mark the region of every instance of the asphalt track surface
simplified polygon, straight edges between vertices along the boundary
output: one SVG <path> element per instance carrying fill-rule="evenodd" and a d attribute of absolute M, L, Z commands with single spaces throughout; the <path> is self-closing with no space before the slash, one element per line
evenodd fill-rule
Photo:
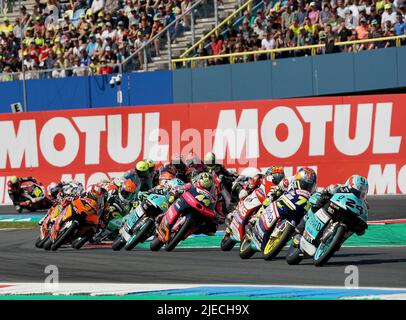
<path fill-rule="evenodd" d="M 69 248 L 63 248 L 56 252 L 48 252 L 35 248 L 34 242 L 38 234 L 38 229 L 22 229 L 18 230 L 0 230 L 0 282 L 43 282 L 46 276 L 44 270 L 47 265 L 56 265 L 59 269 L 60 281 L 67 282 L 154 283 L 226 284 L 318 285 L 343 286 L 346 277 L 345 268 L 349 265 L 356 265 L 359 269 L 360 286 L 406 288 L 406 247 L 376 247 L 342 248 L 325 267 L 317 268 L 312 265 L 310 260 L 304 261 L 298 266 L 288 266 L 284 260 L 285 250 L 275 261 L 266 262 L 258 255 L 249 260 L 240 260 L 237 250 L 223 252 L 216 248 L 179 248 L 172 252 L 152 252 L 140 249 L 129 252 L 124 251 L 114 252 L 109 247 L 95 248 L 83 248 L 79 251 Z M 385 211 L 393 213 L 400 207 L 405 207 L 398 198 L 386 204 L 387 200 L 374 200 L 378 204 L 374 219 L 404 218 L 406 214 L 386 215 Z M 383 207 L 389 210 L 379 212 Z"/>
<path fill-rule="evenodd" d="M 370 220 L 397 219 L 406 218 L 406 195 L 398 195 L 394 196 L 391 195 L 387 196 L 372 196 L 368 197 L 368 202 L 370 206 L 369 219 Z M 0 215 L 7 214 L 17 214 L 15 207 L 7 205 L 8 206 L 0 206 Z M 29 214 L 31 213 L 25 210 L 21 214 Z M 45 211 L 34 212 L 36 213 L 45 212 Z"/>

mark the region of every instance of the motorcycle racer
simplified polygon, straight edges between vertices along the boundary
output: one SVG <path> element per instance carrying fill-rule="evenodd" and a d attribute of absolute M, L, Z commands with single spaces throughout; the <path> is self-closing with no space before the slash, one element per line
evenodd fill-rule
<path fill-rule="evenodd" d="M 187 156 L 185 161 L 186 169 L 186 178 L 187 182 L 192 182 L 198 178 L 199 174 L 205 172 L 209 172 L 209 171 L 207 167 L 201 160 L 197 155 L 192 152 L 190 152 Z"/>
<path fill-rule="evenodd" d="M 135 168 L 128 171 L 123 175 L 123 178 L 132 180 L 136 185 L 140 184 L 140 190 L 142 191 L 146 191 L 152 188 L 153 186 L 153 179 L 151 173 L 150 173 L 148 164 L 144 161 L 140 161 L 136 164 Z"/>
<path fill-rule="evenodd" d="M 315 171 L 310 168 L 306 167 L 298 170 L 295 176 L 289 178 L 290 182 L 285 192 L 276 198 L 273 192 L 269 198 L 269 202 L 264 205 L 265 210 L 260 210 L 257 214 L 253 216 L 249 224 L 252 226 L 256 223 L 263 214 L 265 215 L 270 212 L 275 216 L 274 222 L 276 222 L 278 218 L 287 218 L 287 215 L 295 214 L 295 220 L 300 222 L 307 211 L 307 206 L 305 205 L 314 191 L 316 190 L 317 184 L 317 176 Z M 290 200 L 294 198 L 298 198 L 299 203 L 294 203 Z M 275 206 L 269 211 L 267 207 L 271 205 L 272 204 Z"/>
<path fill-rule="evenodd" d="M 257 188 L 262 186 L 265 190 L 265 194 L 267 194 L 282 181 L 285 177 L 284 168 L 280 166 L 270 166 L 266 171 L 264 175 L 260 173 L 249 179 L 247 183 L 243 187 L 239 194 L 239 200 L 243 199 L 253 192 Z"/>
<path fill-rule="evenodd" d="M 366 208 L 369 208 L 366 198 L 368 191 L 368 181 L 365 177 L 355 174 L 350 176 L 344 184 L 329 185 L 320 192 L 320 197 L 316 204 L 312 206 L 312 210 L 315 212 L 324 206 L 331 198 L 334 194 L 339 193 L 352 193 L 362 201 L 365 203 Z M 356 235 L 363 235 L 367 229 L 368 211 L 362 211 L 360 223 L 356 228 Z"/>
<path fill-rule="evenodd" d="M 49 208 L 52 204 L 52 203 L 46 194 L 46 191 L 42 184 L 32 177 L 28 177 L 24 178 L 22 177 L 12 176 L 7 183 L 9 196 L 12 201 L 18 212 L 21 212 L 23 207 L 30 207 L 32 211 L 39 207 L 44 208 Z M 33 185 L 25 187 L 24 184 L 32 181 Z M 39 192 L 38 190 L 43 190 Z"/>
<path fill-rule="evenodd" d="M 186 181 L 186 177 L 185 175 L 186 171 L 186 167 L 182 157 L 180 156 L 175 155 L 170 162 L 170 163 L 164 165 L 158 170 L 156 175 L 155 176 L 155 185 L 158 184 L 158 180 L 161 175 L 166 172 L 170 173 L 171 174 L 175 177 L 180 179 L 184 181 Z"/>
<path fill-rule="evenodd" d="M 21 184 L 25 182 L 30 182 L 37 183 L 36 179 L 32 177 L 25 177 L 27 178 L 22 177 L 12 176 L 8 182 L 7 183 L 9 196 L 12 201 L 14 206 L 19 207 L 20 207 L 20 202 L 26 199 L 23 195 L 23 191 L 24 192 L 21 188 Z"/>
<path fill-rule="evenodd" d="M 232 172 L 228 170 L 221 164 L 217 163 L 216 159 L 216 155 L 213 152 L 209 152 L 205 155 L 204 162 L 209 172 L 213 172 L 218 176 L 223 176 L 223 183 L 229 192 L 231 192 L 232 188 L 232 184 L 236 179 L 238 176 L 237 174 Z"/>

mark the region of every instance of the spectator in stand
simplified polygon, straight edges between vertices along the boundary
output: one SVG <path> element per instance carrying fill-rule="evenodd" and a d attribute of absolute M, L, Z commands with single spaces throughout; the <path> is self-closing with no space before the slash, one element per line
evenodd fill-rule
<path fill-rule="evenodd" d="M 22 5 L 13 25 L 6 16 L 0 24 L 0 75 L 1 79 L 21 79 L 20 73 L 23 67 L 30 79 L 39 78 L 37 71 L 52 70 L 38 74 L 50 77 L 81 76 L 87 74 L 109 74 L 118 70 L 112 65 L 122 62 L 142 47 L 147 41 L 152 39 L 179 15 L 189 9 L 192 4 L 192 0 L 72 0 L 61 2 L 57 0 L 35 0 L 33 8 L 29 11 Z M 257 11 L 245 10 L 241 24 L 237 28 L 230 24 L 220 38 L 209 39 L 208 50 L 199 50 L 198 55 L 213 55 L 237 52 L 248 53 L 252 51 L 317 44 L 325 44 L 325 48 L 317 51 L 318 54 L 356 50 L 367 50 L 396 45 L 394 40 L 369 43 L 358 46 L 343 45 L 337 46 L 335 43 L 353 40 L 393 36 L 405 34 L 405 20 L 406 8 L 404 0 L 266 0 Z M 186 17 L 170 28 L 171 40 L 175 41 L 178 34 L 190 27 L 190 18 Z M 126 71 L 130 71 L 144 64 L 144 52 L 140 51 L 126 63 Z M 161 55 L 161 38 L 157 37 L 146 51 L 148 62 L 152 54 Z M 235 59 L 236 63 L 262 59 L 269 59 L 269 55 L 242 55 Z M 293 51 L 278 52 L 275 57 L 289 57 L 310 54 L 309 50 Z M 212 60 L 208 63 L 200 60 L 199 65 L 229 63 L 229 58 Z M 25 40 L 20 44 L 22 33 Z M 21 63 L 24 56 L 24 67 Z"/>

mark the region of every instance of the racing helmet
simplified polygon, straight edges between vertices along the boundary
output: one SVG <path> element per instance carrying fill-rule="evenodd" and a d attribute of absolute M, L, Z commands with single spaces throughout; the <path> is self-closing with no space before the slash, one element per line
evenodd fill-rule
<path fill-rule="evenodd" d="M 281 166 L 272 166 L 268 168 L 265 173 L 265 176 L 267 180 L 272 182 L 276 185 L 278 185 L 285 177 L 284 168 Z"/>
<path fill-rule="evenodd" d="M 205 156 L 204 161 L 205 165 L 211 170 L 215 168 L 216 162 L 216 155 L 212 152 L 208 152 Z"/>
<path fill-rule="evenodd" d="M 306 167 L 299 169 L 296 175 L 295 176 L 294 181 L 297 188 L 306 190 L 312 193 L 316 190 L 317 182 L 317 176 L 315 172 L 312 168 Z"/>
<path fill-rule="evenodd" d="M 159 177 L 159 185 L 162 186 L 166 185 L 168 182 L 174 178 L 174 175 L 169 172 L 166 171 L 162 173 L 161 174 Z"/>
<path fill-rule="evenodd" d="M 17 176 L 13 176 L 9 178 L 11 179 L 9 180 L 14 187 L 18 187 L 20 185 L 20 181 L 18 177 Z"/>
<path fill-rule="evenodd" d="M 86 197 L 93 199 L 93 200 L 98 201 L 104 195 L 105 191 L 105 190 L 96 184 L 89 186 L 86 191 Z"/>
<path fill-rule="evenodd" d="M 202 172 L 204 173 L 200 173 L 197 178 L 197 183 L 200 187 L 209 191 L 213 186 L 213 178 L 211 174 L 206 172 Z"/>
<path fill-rule="evenodd" d="M 148 167 L 148 170 L 152 173 L 155 169 L 155 162 L 151 159 L 144 159 L 144 162 L 147 163 Z"/>
<path fill-rule="evenodd" d="M 132 201 L 135 196 L 136 190 L 137 192 L 137 187 L 135 183 L 129 179 L 128 179 L 124 181 L 124 182 L 121 186 L 119 194 L 119 198 L 123 201 L 127 202 Z"/>
<path fill-rule="evenodd" d="M 355 174 L 356 175 L 351 175 L 347 180 L 345 184 L 353 189 L 358 191 L 357 193 L 359 198 L 362 199 L 366 199 L 366 196 L 368 192 L 369 184 L 368 186 L 368 181 L 365 177 Z"/>
<path fill-rule="evenodd" d="M 171 179 L 168 183 L 168 185 L 172 188 L 176 188 L 181 187 L 185 185 L 184 181 L 180 180 L 182 179 L 176 178 Z"/>
<path fill-rule="evenodd" d="M 55 182 L 51 182 L 47 187 L 47 189 L 48 195 L 52 197 L 52 198 L 56 198 L 56 197 L 60 191 L 61 190 L 60 185 L 59 185 Z"/>
<path fill-rule="evenodd" d="M 143 160 L 138 162 L 137 163 L 135 168 L 137 172 L 137 173 L 140 178 L 146 178 L 149 170 L 149 168 L 148 164 L 144 161 Z"/>

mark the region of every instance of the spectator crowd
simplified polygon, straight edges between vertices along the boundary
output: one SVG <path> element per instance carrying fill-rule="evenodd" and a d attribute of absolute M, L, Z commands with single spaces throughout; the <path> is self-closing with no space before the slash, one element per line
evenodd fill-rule
<path fill-rule="evenodd" d="M 46 77 L 58 78 L 68 76 L 79 76 L 93 74 L 110 74 L 117 71 L 118 65 L 130 56 L 180 15 L 191 7 L 191 0 L 67 0 L 59 2 L 58 0 L 35 0 L 35 4 L 30 11 L 24 6 L 20 7 L 15 23 L 11 23 L 6 14 L 0 25 L 0 80 L 5 81 L 21 79 L 23 69 L 26 79 L 30 79 Z M 171 38 L 175 39 L 179 30 L 189 29 L 190 19 L 185 18 L 169 29 Z M 128 70 L 133 70 L 143 63 L 144 55 L 142 51 L 133 57 L 126 66 Z M 148 55 L 159 55 L 163 40 L 158 36 L 148 50 Z"/>
<path fill-rule="evenodd" d="M 246 52 L 322 44 L 324 44 L 315 50 L 317 54 L 340 52 L 346 52 L 376 49 L 395 45 L 396 41 L 371 42 L 355 45 L 335 45 L 340 42 L 406 35 L 406 5 L 405 0 L 297 0 L 268 0 L 255 13 L 247 10 L 237 26 L 230 25 L 218 36 L 212 33 L 209 45 L 199 49 L 198 56 L 205 56 L 235 53 L 243 53 L 234 58 L 234 63 L 258 60 L 269 59 L 269 54 L 243 54 Z M 286 57 L 310 55 L 311 49 L 303 50 L 283 50 L 275 54 L 276 57 Z M 198 66 L 215 64 L 230 63 L 230 58 L 215 58 L 207 60 L 198 60 Z M 404 39 L 400 44 L 405 44 Z"/>
<path fill-rule="evenodd" d="M 134 70 L 144 63 L 145 56 L 142 51 L 132 55 L 180 15 L 192 6 L 192 0 L 35 0 L 35 4 L 30 11 L 24 5 L 20 9 L 16 20 L 13 24 L 6 15 L 0 23 L 0 81 L 8 81 L 22 78 L 23 70 L 26 79 L 46 77 L 59 78 L 69 76 L 80 76 L 92 74 L 110 74 L 118 71 L 117 66 L 131 56 L 126 66 L 126 71 Z M 199 48 L 198 55 L 203 56 L 284 48 L 317 44 L 326 44 L 321 48 L 316 49 L 318 54 L 344 51 L 367 50 L 395 45 L 394 40 L 366 43 L 357 46 L 349 45 L 336 45 L 336 43 L 355 40 L 406 35 L 406 0 L 265 0 L 258 11 L 245 11 L 241 23 L 234 27 L 230 24 L 220 36 L 212 35 L 210 43 L 204 48 Z M 185 16 L 182 21 L 169 29 L 171 38 L 175 39 L 179 32 L 190 28 L 190 16 Z M 159 55 L 164 40 L 158 36 L 148 50 L 147 60 L 152 55 Z M 235 63 L 270 58 L 264 54 L 236 56 Z M 309 55 L 310 49 L 297 51 L 290 50 L 278 53 L 278 57 Z M 198 61 L 201 65 L 227 63 L 229 59 L 214 59 Z"/>

